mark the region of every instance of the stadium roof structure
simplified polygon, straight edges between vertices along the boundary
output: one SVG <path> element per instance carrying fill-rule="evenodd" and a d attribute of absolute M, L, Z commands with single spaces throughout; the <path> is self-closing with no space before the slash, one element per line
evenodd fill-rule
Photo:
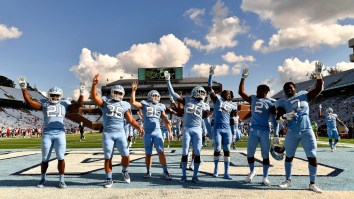
<path fill-rule="evenodd" d="M 22 90 L 20 89 L 8 87 L 2 86 L 0 86 L 0 100 L 5 100 L 20 101 L 24 101 L 23 95 L 22 94 Z M 39 92 L 37 91 L 28 91 L 31 97 L 37 100 L 44 99 L 46 98 Z"/>
<path fill-rule="evenodd" d="M 349 70 L 330 75 L 324 77 L 324 89 L 321 93 L 335 91 L 333 90 L 354 86 L 354 69 L 350 69 L 352 70 Z M 316 81 L 314 78 L 313 80 L 303 81 L 305 82 L 296 83 L 296 90 L 298 91 L 305 90 L 307 91 L 315 87 Z M 271 97 L 276 99 L 280 99 L 284 94 L 283 90 L 280 91 Z"/>

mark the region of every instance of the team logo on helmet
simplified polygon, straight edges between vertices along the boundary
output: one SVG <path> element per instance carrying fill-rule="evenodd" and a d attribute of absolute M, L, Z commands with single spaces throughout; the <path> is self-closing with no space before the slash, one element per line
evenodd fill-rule
<path fill-rule="evenodd" d="M 194 98 L 204 100 L 206 96 L 206 92 L 205 89 L 201 86 L 197 86 L 194 88 L 193 89 L 191 93 L 191 96 Z"/>
<path fill-rule="evenodd" d="M 273 138 L 273 141 L 271 145 L 270 151 L 271 155 L 275 160 L 279 160 L 279 161 L 284 159 L 285 153 L 285 148 L 282 143 L 281 143 L 279 139 L 278 138 L 276 142 L 274 141 L 275 139 Z"/>
<path fill-rule="evenodd" d="M 61 100 L 63 96 L 63 92 L 59 87 L 55 86 L 55 87 L 49 89 L 47 96 L 49 101 L 53 103 L 59 103 Z"/>
<path fill-rule="evenodd" d="M 117 101 L 121 101 L 123 99 L 125 92 L 124 88 L 120 85 L 116 85 L 112 87 L 111 90 L 111 98 Z"/>
<path fill-rule="evenodd" d="M 160 95 L 158 91 L 154 90 L 151 90 L 148 94 L 148 101 L 150 101 L 156 104 L 159 103 L 160 99 Z"/>

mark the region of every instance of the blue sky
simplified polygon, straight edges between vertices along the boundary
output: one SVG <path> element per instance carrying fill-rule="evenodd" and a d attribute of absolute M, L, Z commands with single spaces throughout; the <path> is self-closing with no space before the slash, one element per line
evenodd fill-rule
<path fill-rule="evenodd" d="M 44 92 L 55 85 L 62 88 L 66 97 L 77 97 L 79 81 L 85 81 L 89 88 L 96 73 L 100 73 L 101 78 L 100 85 L 117 80 L 121 75 L 128 79 L 132 74 L 137 78 L 137 67 L 183 67 L 185 77 L 207 76 L 209 65 L 217 65 L 215 80 L 223 84 L 225 89 L 229 89 L 237 92 L 242 67 L 249 67 L 250 75 L 246 82 L 245 89 L 247 93 L 254 94 L 258 84 L 266 83 L 271 87 L 272 93 L 279 91 L 285 82 L 291 80 L 295 82 L 303 81 L 309 79 L 306 75 L 314 70 L 314 61 L 321 60 L 326 67 L 337 67 L 342 70 L 354 69 L 354 64 L 349 62 L 349 56 L 353 51 L 348 46 L 348 40 L 354 37 L 354 13 L 352 9 L 352 0 L 339 0 L 335 1 L 325 0 L 301 0 L 297 1 L 289 0 L 225 0 L 221 1 L 189 0 L 176 0 L 172 1 L 160 0 L 151 1 L 141 0 L 118 1 L 112 0 L 103 1 L 95 0 L 64 0 L 60 1 L 48 0 L 0 0 L 0 75 L 6 76 L 13 80 L 22 75 L 27 77 L 28 82 Z"/>

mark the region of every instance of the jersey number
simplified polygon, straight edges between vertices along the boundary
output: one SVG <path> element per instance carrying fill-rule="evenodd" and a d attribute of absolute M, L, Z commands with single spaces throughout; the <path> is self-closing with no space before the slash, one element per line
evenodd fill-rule
<path fill-rule="evenodd" d="M 110 117 L 123 118 L 123 115 L 124 109 L 120 107 L 118 107 L 111 105 L 107 105 L 108 110 L 109 108 L 110 113 L 106 113 L 106 116 Z"/>
<path fill-rule="evenodd" d="M 257 102 L 256 101 L 255 112 L 262 113 L 262 109 L 264 105 L 262 102 Z"/>
<path fill-rule="evenodd" d="M 197 106 L 193 104 L 188 104 L 187 108 L 186 109 L 186 113 L 191 113 L 197 116 L 201 117 L 202 115 L 202 108 L 201 106 Z"/>
<path fill-rule="evenodd" d="M 48 106 L 47 109 L 47 117 L 63 117 L 62 108 L 62 106 Z"/>
<path fill-rule="evenodd" d="M 153 117 L 160 118 L 160 114 L 162 113 L 158 112 L 158 110 L 152 107 L 147 107 L 146 111 L 147 109 L 146 113 L 148 117 Z"/>

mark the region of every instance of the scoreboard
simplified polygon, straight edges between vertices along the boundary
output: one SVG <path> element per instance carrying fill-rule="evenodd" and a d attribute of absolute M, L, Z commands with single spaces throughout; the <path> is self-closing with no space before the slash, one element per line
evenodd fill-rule
<path fill-rule="evenodd" d="M 155 81 L 153 80 L 160 81 L 165 80 L 164 76 L 164 72 L 167 71 L 169 72 L 171 76 L 170 79 L 173 80 L 182 80 L 183 78 L 183 72 L 182 67 L 166 67 L 164 68 L 138 68 L 138 80 L 148 80 Z"/>

